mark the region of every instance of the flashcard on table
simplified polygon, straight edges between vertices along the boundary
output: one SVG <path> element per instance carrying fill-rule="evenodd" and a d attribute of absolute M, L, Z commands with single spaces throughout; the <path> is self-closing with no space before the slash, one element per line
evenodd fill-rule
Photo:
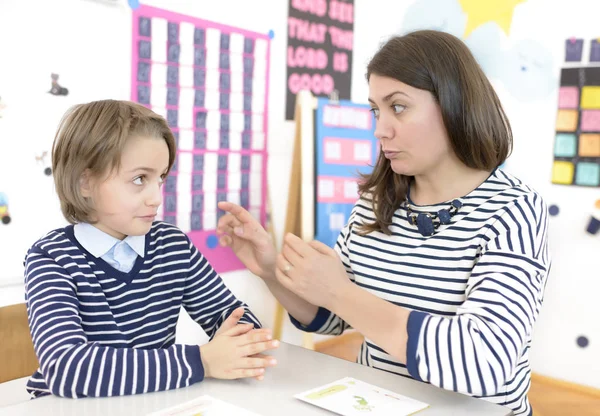
<path fill-rule="evenodd" d="M 334 382 L 293 396 L 298 399 L 341 415 L 348 416 L 362 415 L 366 413 L 375 416 L 382 416 L 386 415 L 403 416 L 412 415 L 427 408 L 428 404 L 409 398 L 350 377 L 347 377 Z"/>
<path fill-rule="evenodd" d="M 221 416 L 228 416 L 232 415 L 243 416 L 260 416 L 257 414 L 233 405 L 210 396 L 204 395 L 190 401 L 172 407 L 148 414 L 147 416 Z"/>

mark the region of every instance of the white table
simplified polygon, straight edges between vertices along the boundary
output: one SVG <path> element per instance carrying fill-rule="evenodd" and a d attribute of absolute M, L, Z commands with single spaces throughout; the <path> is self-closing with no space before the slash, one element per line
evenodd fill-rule
<path fill-rule="evenodd" d="M 478 399 L 447 391 L 410 379 L 339 359 L 289 344 L 284 343 L 271 354 L 278 359 L 278 365 L 268 370 L 263 381 L 257 381 L 253 379 L 235 380 L 208 379 L 187 388 L 162 392 L 110 398 L 86 398 L 77 400 L 48 396 L 0 409 L 0 415 L 44 415 L 49 416 L 70 415 L 127 416 L 142 415 L 179 404 L 203 395 L 208 395 L 255 412 L 263 416 L 280 415 L 290 416 L 333 415 L 329 412 L 294 398 L 295 394 L 350 376 L 363 381 L 427 403 L 431 406 L 417 415 L 423 416 L 459 415 L 463 416 L 474 415 L 507 416 L 512 414 L 509 409 Z M 4 392 L 0 384 L 0 396 Z"/>

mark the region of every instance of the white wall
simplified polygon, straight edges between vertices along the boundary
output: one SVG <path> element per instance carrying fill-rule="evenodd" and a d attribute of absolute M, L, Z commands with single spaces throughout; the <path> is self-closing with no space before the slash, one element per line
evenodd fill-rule
<path fill-rule="evenodd" d="M 561 215 L 551 218 L 551 242 L 554 262 L 541 315 L 535 330 L 535 343 L 531 353 L 534 372 L 600 388 L 600 329 L 597 295 L 600 291 L 598 250 L 600 238 L 587 235 L 584 230 L 595 200 L 600 197 L 600 190 L 550 185 L 559 68 L 562 64 L 564 40 L 572 36 L 588 39 L 600 37 L 596 19 L 600 12 L 600 3 L 577 0 L 566 2 L 528 0 L 516 7 L 509 37 L 490 25 L 483 26 L 467 40 L 488 72 L 510 118 L 515 136 L 515 150 L 506 168 L 537 189 L 549 204 L 558 204 Z M 43 176 L 33 154 L 50 149 L 56 123 L 66 107 L 77 102 L 109 97 L 129 100 L 131 16 L 127 6 L 113 7 L 88 0 L 23 1 L 19 0 L 1 0 L 0 5 L 0 57 L 0 96 L 8 106 L 0 123 L 0 190 L 8 193 L 15 223 L 8 227 L 0 226 L 0 282 L 17 284 L 0 288 L 0 305 L 21 302 L 23 298 L 21 262 L 27 247 L 46 230 L 64 223 L 53 199 L 51 179 Z M 269 180 L 276 231 L 283 230 L 294 124 L 284 122 L 285 101 L 285 60 L 287 0 L 194 0 L 146 0 L 147 4 L 263 33 L 273 29 L 276 35 L 272 42 L 269 129 Z M 422 26 L 462 32 L 467 19 L 455 0 L 355 0 L 355 39 L 352 96 L 353 101 L 366 102 L 368 91 L 364 78 L 365 66 L 381 41 L 391 34 Z M 236 272 L 223 276 L 226 282 L 238 296 L 247 302 L 267 326 L 273 322 L 274 303 L 261 281 L 247 272 Z M 179 342 L 203 342 L 204 336 L 190 321 L 182 319 L 178 338 Z M 44 92 L 50 87 L 49 72 L 59 72 L 61 83 L 72 91 L 68 97 L 52 97 Z M 300 334 L 288 325 L 284 332 L 284 341 L 299 343 Z M 588 337 L 590 344 L 585 350 L 577 346 L 576 339 L 580 334 Z M 27 230 L 17 224 L 19 216 L 27 220 Z M 521 65 L 531 68 L 529 72 L 514 70 Z M 411 7 L 422 2 L 424 13 Z M 66 11 L 73 12 L 77 18 L 66 18 Z"/>

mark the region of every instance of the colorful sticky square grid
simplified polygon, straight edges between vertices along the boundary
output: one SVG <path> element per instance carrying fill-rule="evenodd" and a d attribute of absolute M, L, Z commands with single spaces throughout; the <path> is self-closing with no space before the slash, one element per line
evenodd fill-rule
<path fill-rule="evenodd" d="M 554 162 L 552 172 L 552 182 L 556 184 L 600 187 L 599 171 L 600 167 L 600 67 L 596 66 L 563 68 L 561 71 L 554 144 Z M 569 39 L 567 43 L 567 53 L 575 57 L 584 44 L 575 39 Z M 600 60 L 600 45 L 597 38 L 591 45 L 590 60 L 594 57 Z"/>
<path fill-rule="evenodd" d="M 556 131 L 572 132 L 577 129 L 578 119 L 578 110 L 558 110 L 557 114 L 556 123 Z"/>
<path fill-rule="evenodd" d="M 582 88 L 581 103 L 580 107 L 583 109 L 600 109 L 600 86 L 586 86 Z"/>
<path fill-rule="evenodd" d="M 560 157 L 572 157 L 576 156 L 577 152 L 577 138 L 575 134 L 568 134 L 560 133 L 556 135 L 555 144 L 554 155 Z"/>
<path fill-rule="evenodd" d="M 559 90 L 559 108 L 564 109 L 574 109 L 578 108 L 579 102 L 579 88 L 575 87 L 561 87 Z"/>
<path fill-rule="evenodd" d="M 556 184 L 572 184 L 573 180 L 574 171 L 574 167 L 573 163 L 565 161 L 555 161 L 553 165 L 552 178 L 552 182 Z"/>
<path fill-rule="evenodd" d="M 587 186 L 598 186 L 600 183 L 600 164 L 596 163 L 585 162 L 581 162 L 577 164 L 576 178 L 574 182 L 578 185 Z"/>
<path fill-rule="evenodd" d="M 581 131 L 589 132 L 600 131 L 600 111 L 596 110 L 582 110 L 581 113 Z"/>
<path fill-rule="evenodd" d="M 584 157 L 600 157 L 600 134 L 581 134 L 579 137 L 579 156 Z"/>

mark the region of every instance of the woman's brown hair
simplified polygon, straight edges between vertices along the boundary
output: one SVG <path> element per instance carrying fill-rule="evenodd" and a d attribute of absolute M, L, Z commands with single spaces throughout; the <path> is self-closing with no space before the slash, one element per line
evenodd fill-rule
<path fill-rule="evenodd" d="M 504 162 L 512 150 L 512 132 L 509 121 L 491 84 L 466 45 L 458 38 L 445 32 L 423 30 L 392 38 L 385 43 L 368 64 L 366 77 L 368 81 L 373 74 L 394 79 L 418 89 L 429 91 L 438 103 L 451 146 L 459 159 L 468 167 L 483 170 L 493 170 Z M 375 222 L 361 225 L 362 232 L 380 231 L 389 234 L 393 215 L 404 201 L 412 177 L 397 174 L 391 169 L 389 160 L 381 153 L 372 172 L 361 176 L 359 194 L 372 197 Z"/>
<path fill-rule="evenodd" d="M 127 140 L 134 136 L 152 137 L 165 140 L 169 150 L 169 171 L 175 161 L 176 149 L 175 139 L 165 119 L 142 105 L 128 101 L 104 100 L 77 105 L 70 109 L 62 119 L 55 137 L 52 150 L 52 166 L 55 185 L 64 217 L 71 223 L 92 222 L 92 209 L 88 200 L 80 194 L 80 181 L 83 173 L 87 170 L 91 175 L 103 178 L 119 169 L 123 149 Z"/>

